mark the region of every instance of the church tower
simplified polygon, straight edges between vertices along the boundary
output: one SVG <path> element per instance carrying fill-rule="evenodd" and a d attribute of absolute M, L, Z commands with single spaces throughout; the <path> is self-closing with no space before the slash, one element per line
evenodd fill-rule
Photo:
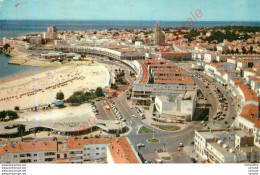
<path fill-rule="evenodd" d="M 159 22 L 157 22 L 156 27 L 154 33 L 154 44 L 157 45 L 164 45 L 165 43 L 165 34 L 161 29 Z"/>

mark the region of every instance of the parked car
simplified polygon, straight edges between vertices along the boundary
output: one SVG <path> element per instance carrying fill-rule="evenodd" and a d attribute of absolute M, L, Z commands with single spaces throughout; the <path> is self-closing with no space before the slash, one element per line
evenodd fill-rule
<path fill-rule="evenodd" d="M 116 121 L 115 124 L 120 124 L 120 121 Z"/>
<path fill-rule="evenodd" d="M 143 115 L 142 120 L 147 118 L 144 116 Z"/>
<path fill-rule="evenodd" d="M 139 148 L 144 147 L 146 146 L 142 143 L 138 143 L 137 146 Z"/>
<path fill-rule="evenodd" d="M 198 162 L 195 160 L 197 159 L 192 158 L 191 157 L 191 161 L 194 163 Z"/>
<path fill-rule="evenodd" d="M 181 147 L 184 147 L 183 143 L 179 143 L 180 148 Z"/>
<path fill-rule="evenodd" d="M 158 163 L 162 163 L 162 160 L 159 158 L 155 158 L 155 162 Z"/>

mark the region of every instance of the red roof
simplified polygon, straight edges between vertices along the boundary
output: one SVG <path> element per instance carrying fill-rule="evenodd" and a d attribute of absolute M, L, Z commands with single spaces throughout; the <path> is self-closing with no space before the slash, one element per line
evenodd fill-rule
<path fill-rule="evenodd" d="M 260 129 L 260 121 L 258 117 L 257 118 L 258 110 L 259 109 L 257 105 L 249 104 L 247 106 L 246 104 L 243 108 L 241 114 L 240 112 L 240 116 L 250 121 L 256 125 L 254 126 Z"/>
<path fill-rule="evenodd" d="M 194 84 L 194 82 L 191 77 L 177 76 L 155 76 L 154 78 L 154 82 L 159 83 L 174 83 L 189 84 Z"/>
<path fill-rule="evenodd" d="M 184 74 L 188 73 L 184 70 L 180 68 L 173 68 L 175 69 L 167 70 L 162 70 L 156 71 L 155 69 L 154 74 L 157 73 L 161 73 L 172 74 L 170 73 L 175 74 Z"/>
<path fill-rule="evenodd" d="M 135 153 L 135 152 L 132 148 L 132 147 L 129 143 L 127 139 L 128 138 L 122 137 L 118 138 L 116 138 L 109 147 L 109 150 L 113 158 L 114 163 L 140 163 L 138 158 Z"/>
<path fill-rule="evenodd" d="M 56 151 L 57 149 L 57 143 L 54 141 L 50 141 L 42 142 L 44 141 L 39 141 L 37 142 L 25 142 L 15 143 L 11 144 L 11 143 L 6 144 L 6 145 L 5 149 L 7 153 L 25 152 L 29 152 L 46 151 Z"/>
<path fill-rule="evenodd" d="M 242 84 L 238 84 L 237 86 L 241 89 L 245 97 L 245 101 L 254 101 L 258 103 L 258 99 L 256 94 L 249 86 Z"/>
<path fill-rule="evenodd" d="M 143 61 L 140 61 L 142 68 L 143 72 L 141 82 L 140 80 L 140 84 L 144 84 L 148 83 L 149 75 L 148 69 L 146 65 L 145 65 Z"/>

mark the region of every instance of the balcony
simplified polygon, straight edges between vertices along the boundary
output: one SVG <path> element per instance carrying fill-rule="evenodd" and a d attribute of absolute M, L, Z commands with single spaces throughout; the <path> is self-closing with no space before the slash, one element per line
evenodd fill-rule
<path fill-rule="evenodd" d="M 43 154 L 45 155 L 43 156 L 52 156 L 57 154 L 54 152 L 48 152 Z"/>

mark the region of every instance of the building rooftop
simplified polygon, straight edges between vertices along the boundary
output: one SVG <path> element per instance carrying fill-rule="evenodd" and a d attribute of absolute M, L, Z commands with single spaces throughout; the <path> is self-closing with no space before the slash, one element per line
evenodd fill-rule
<path fill-rule="evenodd" d="M 118 137 L 120 138 L 115 138 L 115 139 L 109 147 L 109 150 L 112 156 L 114 163 L 140 163 L 140 160 L 134 149 L 132 147 L 128 141 L 126 137 Z"/>
<path fill-rule="evenodd" d="M 237 84 L 237 85 L 242 91 L 244 95 L 245 99 L 245 101 L 254 101 L 258 103 L 258 99 L 256 93 L 248 86 L 244 84 Z"/>
<path fill-rule="evenodd" d="M 12 143 L 8 143 L 4 148 L 6 153 L 11 153 L 28 152 L 46 151 L 56 151 L 57 149 L 57 143 L 54 141 L 50 141 L 42 142 L 44 141 L 40 141 L 36 142 L 28 142 Z"/>

